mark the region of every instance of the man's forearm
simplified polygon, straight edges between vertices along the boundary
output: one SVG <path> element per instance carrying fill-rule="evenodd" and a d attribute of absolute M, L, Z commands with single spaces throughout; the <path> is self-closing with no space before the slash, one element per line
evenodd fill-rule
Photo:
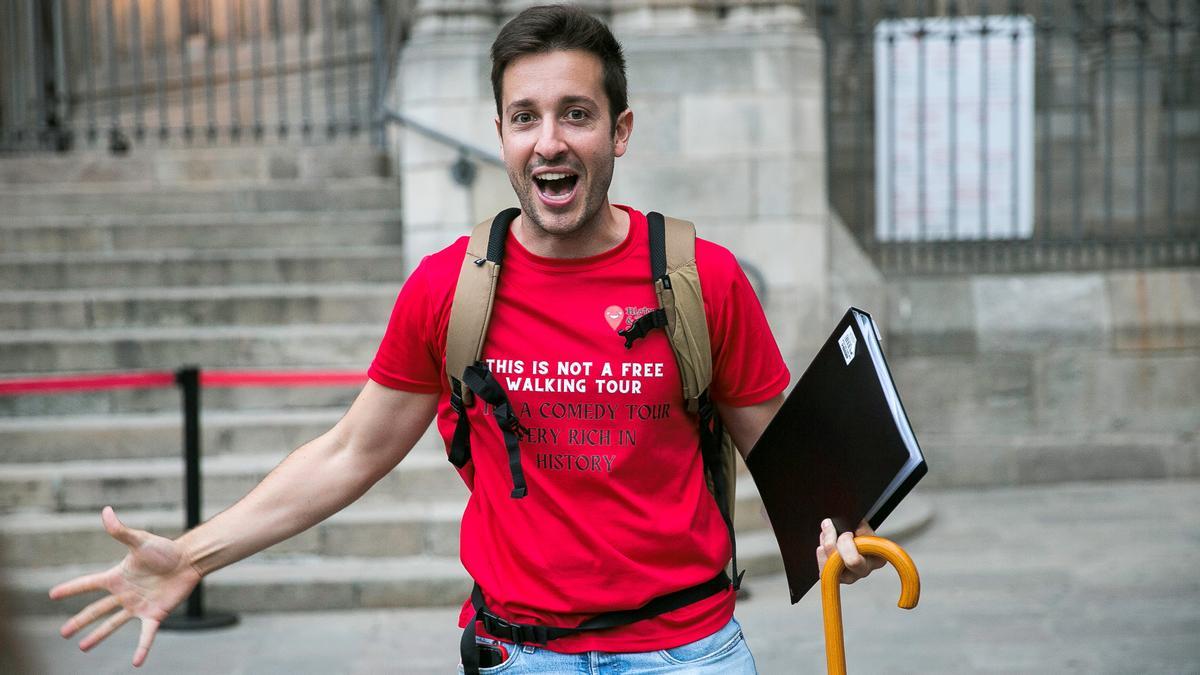
<path fill-rule="evenodd" d="M 336 430 L 332 430 L 294 451 L 250 492 L 233 506 L 178 539 L 186 547 L 192 565 L 200 574 L 205 575 L 264 549 L 310 528 L 357 499 L 386 472 L 363 461 L 362 453 L 357 453 L 339 438 Z"/>
<path fill-rule="evenodd" d="M 233 506 L 180 538 L 196 571 L 203 575 L 242 559 L 310 528 L 354 501 L 402 460 L 424 432 L 433 418 L 437 404 L 437 394 L 418 394 L 389 389 L 369 381 L 343 419 L 329 431 L 294 451 L 257 486 Z"/>

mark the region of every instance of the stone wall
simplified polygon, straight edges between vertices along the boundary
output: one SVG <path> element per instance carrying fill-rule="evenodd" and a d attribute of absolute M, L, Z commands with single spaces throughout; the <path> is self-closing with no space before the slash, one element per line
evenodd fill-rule
<path fill-rule="evenodd" d="M 897 385 L 931 465 L 928 483 L 946 485 L 991 485 L 1069 480 L 1194 477 L 1200 475 L 1200 271 L 1192 269 L 1024 275 L 985 275 L 889 280 L 886 349 Z"/>

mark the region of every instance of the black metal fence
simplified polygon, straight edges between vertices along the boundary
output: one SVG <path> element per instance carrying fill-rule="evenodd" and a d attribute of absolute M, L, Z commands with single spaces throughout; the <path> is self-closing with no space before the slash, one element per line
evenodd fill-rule
<path fill-rule="evenodd" d="M 372 132 L 378 140 L 384 86 L 409 22 L 413 0 L 0 0 L 0 151 L 63 150 L 101 144 L 118 153 L 133 143 L 234 143 L 246 140 L 309 140 Z"/>
<path fill-rule="evenodd" d="M 809 6 L 819 23 L 826 55 L 827 178 L 832 207 L 887 272 L 925 273 L 1196 265 L 1200 257 L 1200 1 L 940 1 L 837 2 L 821 0 Z"/>

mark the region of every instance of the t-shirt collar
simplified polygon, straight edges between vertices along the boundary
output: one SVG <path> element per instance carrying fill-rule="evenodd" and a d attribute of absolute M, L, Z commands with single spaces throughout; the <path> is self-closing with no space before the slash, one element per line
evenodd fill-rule
<path fill-rule="evenodd" d="M 525 264 L 551 271 L 581 271 L 606 266 L 623 260 L 634 248 L 633 243 L 640 237 L 645 240 L 648 221 L 642 212 L 625 205 L 613 204 L 613 206 L 626 212 L 630 218 L 630 225 L 625 238 L 614 247 L 595 255 L 581 258 L 557 258 L 541 256 L 531 252 L 521 244 L 510 229 L 506 247 L 506 255 Z"/>

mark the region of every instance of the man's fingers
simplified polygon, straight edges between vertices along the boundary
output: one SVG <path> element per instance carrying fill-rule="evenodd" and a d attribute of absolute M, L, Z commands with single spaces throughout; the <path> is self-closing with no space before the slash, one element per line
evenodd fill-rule
<path fill-rule="evenodd" d="M 87 651 L 106 638 L 132 618 L 132 614 L 127 609 L 123 609 L 108 619 L 79 643 L 80 650 Z"/>
<path fill-rule="evenodd" d="M 835 545 L 837 535 L 831 519 L 825 519 L 821 525 L 820 543 L 826 548 L 827 553 L 832 551 Z"/>
<path fill-rule="evenodd" d="M 842 558 L 847 570 L 852 573 L 854 577 L 860 578 L 869 573 L 870 569 L 864 557 L 858 550 L 853 540 L 854 536 L 853 533 L 847 532 L 841 535 L 837 540 L 837 548 Z"/>
<path fill-rule="evenodd" d="M 872 555 L 865 556 L 867 562 L 868 572 L 879 569 L 886 565 L 887 561 L 883 557 Z M 864 519 L 858 525 L 855 532 L 855 537 L 866 536 L 878 536 L 875 531 L 868 522 Z"/>
<path fill-rule="evenodd" d="M 140 635 L 137 647 L 135 651 L 132 663 L 133 667 L 140 667 L 145 661 L 161 623 L 157 620 L 146 618 L 142 618 L 142 622 Z"/>
<path fill-rule="evenodd" d="M 860 553 L 853 539 L 858 536 L 875 536 L 875 532 L 866 520 L 861 521 L 854 532 L 844 532 L 839 536 L 831 520 L 827 518 L 821 522 L 820 544 L 816 551 L 819 568 L 823 571 L 828 559 L 835 550 L 840 554 L 844 567 L 839 579 L 842 584 L 851 584 L 886 564 L 886 560 L 877 556 L 865 556 Z"/>
<path fill-rule="evenodd" d="M 101 572 L 92 574 L 81 576 L 53 587 L 49 592 L 49 597 L 56 600 L 81 593 L 99 590 L 105 588 L 105 579 L 106 573 Z"/>
<path fill-rule="evenodd" d="M 110 595 L 90 604 L 63 624 L 60 630 L 62 637 L 69 638 L 84 627 L 90 624 L 104 615 L 120 606 L 120 601 L 116 596 Z"/>
<path fill-rule="evenodd" d="M 136 549 L 146 539 L 147 533 L 127 527 L 119 520 L 111 506 L 106 506 L 102 512 L 102 521 L 105 529 L 113 538 L 131 548 Z"/>

